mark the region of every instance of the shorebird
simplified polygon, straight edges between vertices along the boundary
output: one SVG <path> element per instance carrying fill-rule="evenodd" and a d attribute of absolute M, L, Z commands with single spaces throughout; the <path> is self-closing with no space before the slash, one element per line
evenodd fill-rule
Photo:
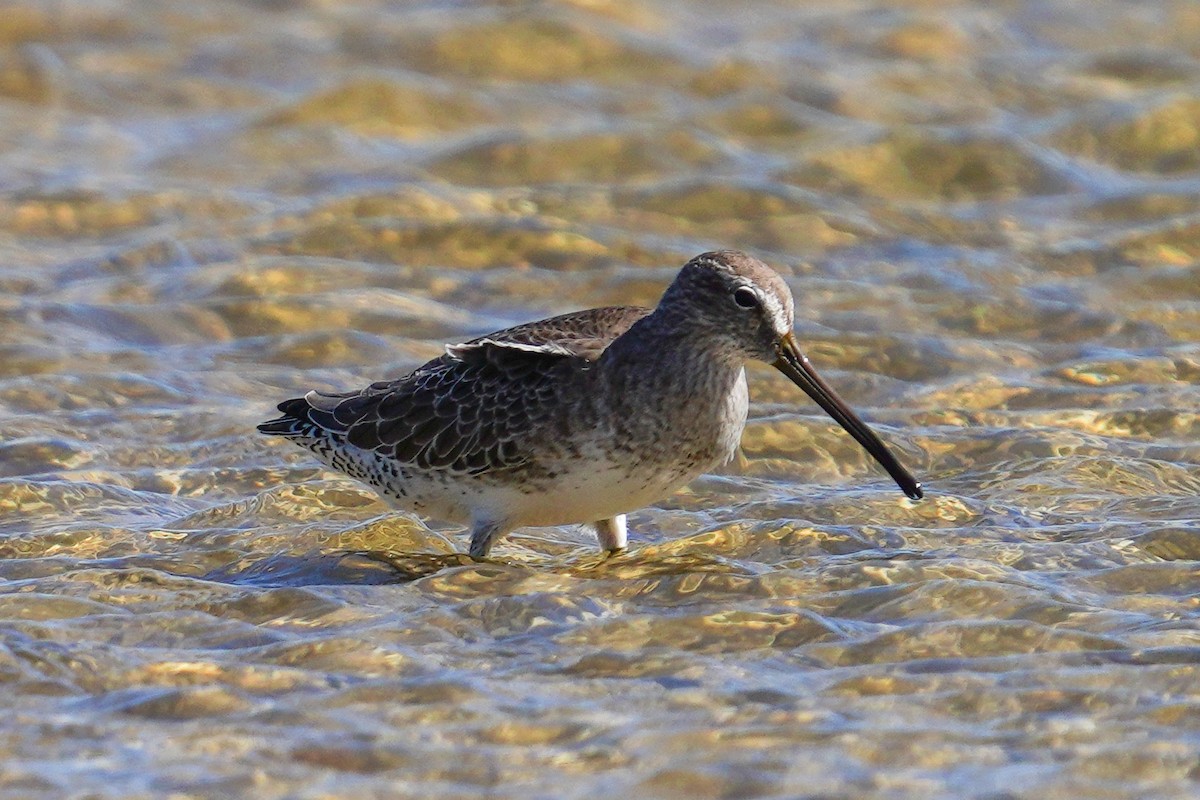
<path fill-rule="evenodd" d="M 744 366 L 752 358 L 772 364 L 801 388 L 871 454 L 912 500 L 923 497 L 921 486 L 869 428 L 816 372 L 793 336 L 794 302 L 786 282 L 763 262 L 736 250 L 697 255 L 682 268 L 655 308 L 603 307 L 528 323 L 446 347 L 446 352 L 405 376 L 347 393 L 313 392 L 278 404 L 282 416 L 257 426 L 262 433 L 283 436 L 310 450 L 328 465 L 375 487 L 398 506 L 432 518 L 471 525 L 470 556 L 483 559 L 497 540 L 518 527 L 583 523 L 593 525 L 602 549 L 618 552 L 627 546 L 626 513 L 656 501 L 734 455 L 746 422 L 749 402 Z"/>

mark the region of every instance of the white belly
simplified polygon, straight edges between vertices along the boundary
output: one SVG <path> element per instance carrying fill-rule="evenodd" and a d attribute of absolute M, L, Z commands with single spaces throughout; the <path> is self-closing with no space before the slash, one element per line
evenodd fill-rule
<path fill-rule="evenodd" d="M 480 499 L 499 514 L 509 513 L 516 527 L 584 523 L 607 519 L 645 507 L 681 488 L 703 471 L 704 465 L 685 470 L 679 469 L 667 471 L 629 470 L 626 465 L 615 465 L 602 460 L 588 463 L 587 468 L 572 472 L 544 490 L 524 494 L 507 488 L 494 492 L 485 490 Z"/>

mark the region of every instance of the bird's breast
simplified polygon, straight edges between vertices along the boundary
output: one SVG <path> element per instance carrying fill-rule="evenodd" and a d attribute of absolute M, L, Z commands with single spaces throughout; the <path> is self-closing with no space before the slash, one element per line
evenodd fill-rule
<path fill-rule="evenodd" d="M 645 383 L 627 382 L 606 415 L 611 423 L 614 446 L 624 450 L 631 460 L 660 464 L 666 470 L 692 475 L 733 458 L 746 422 L 749 403 L 744 368 L 737 366 L 732 368 L 688 371 L 668 370 L 642 372 L 638 377 Z"/>

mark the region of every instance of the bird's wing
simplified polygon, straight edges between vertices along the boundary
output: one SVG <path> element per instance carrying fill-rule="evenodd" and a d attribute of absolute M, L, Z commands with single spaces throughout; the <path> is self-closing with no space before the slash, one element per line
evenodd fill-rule
<path fill-rule="evenodd" d="M 482 336 L 461 344 L 447 346 L 447 354 L 457 358 L 469 358 L 472 350 L 492 348 L 544 353 L 548 355 L 575 356 L 594 362 L 613 340 L 625 332 L 636 322 L 650 313 L 649 309 L 638 307 L 604 307 L 581 311 L 524 324 Z"/>
<path fill-rule="evenodd" d="M 347 394 L 310 393 L 304 398 L 309 421 L 346 439 L 349 443 L 424 469 L 442 469 L 475 474 L 517 467 L 529 461 L 528 435 L 547 418 L 547 409 L 558 402 L 558 393 L 576 372 L 587 370 L 613 340 L 650 312 L 647 308 L 611 307 L 578 312 L 495 332 L 462 344 L 447 346 L 447 354 L 432 360 L 400 380 L 372 384 L 361 391 Z"/>

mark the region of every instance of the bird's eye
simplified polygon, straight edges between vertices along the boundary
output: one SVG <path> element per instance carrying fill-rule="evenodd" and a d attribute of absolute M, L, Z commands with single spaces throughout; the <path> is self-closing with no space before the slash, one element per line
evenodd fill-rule
<path fill-rule="evenodd" d="M 732 296 L 735 303 L 738 307 L 747 310 L 752 310 L 759 307 L 759 302 L 757 293 L 753 290 L 747 287 L 740 287 L 733 292 Z"/>

